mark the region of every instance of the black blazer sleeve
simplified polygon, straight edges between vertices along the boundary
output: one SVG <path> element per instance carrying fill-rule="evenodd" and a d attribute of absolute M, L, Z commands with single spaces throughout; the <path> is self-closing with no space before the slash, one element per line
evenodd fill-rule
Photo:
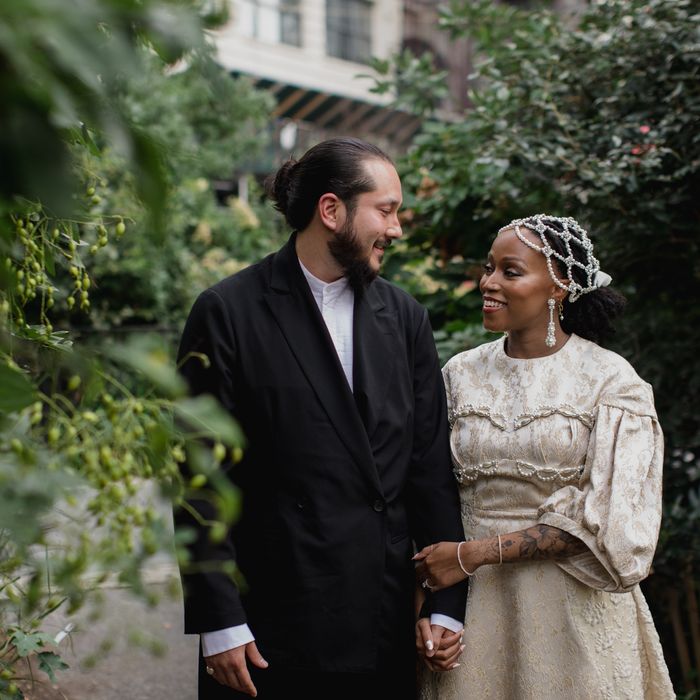
<path fill-rule="evenodd" d="M 182 508 L 175 510 L 175 527 L 186 527 L 194 532 L 195 538 L 188 546 L 191 566 L 182 575 L 185 599 L 185 633 L 196 633 L 213 631 L 246 623 L 246 618 L 235 583 L 229 575 L 216 569 L 216 562 L 236 562 L 236 553 L 229 534 L 220 542 L 214 541 L 209 537 L 209 528 L 200 524 L 190 513 Z M 235 416 L 236 410 L 233 370 L 236 359 L 235 335 L 224 301 L 214 290 L 207 290 L 201 294 L 192 308 L 183 333 L 178 354 L 178 363 L 192 394 L 212 394 L 229 413 Z M 205 520 L 217 519 L 215 509 L 211 501 L 206 499 L 188 499 L 188 504 Z M 189 478 L 186 464 L 182 470 Z"/>
<path fill-rule="evenodd" d="M 423 309 L 415 339 L 414 370 L 414 394 L 415 408 L 414 441 L 408 488 L 411 506 L 413 537 L 418 549 L 430 544 L 442 541 L 462 541 L 464 537 L 457 484 L 452 472 L 449 448 L 449 431 L 445 393 L 441 371 L 427 312 Z M 441 613 L 460 621 L 464 620 L 468 584 L 464 582 L 430 595 L 424 608 L 424 613 Z"/>

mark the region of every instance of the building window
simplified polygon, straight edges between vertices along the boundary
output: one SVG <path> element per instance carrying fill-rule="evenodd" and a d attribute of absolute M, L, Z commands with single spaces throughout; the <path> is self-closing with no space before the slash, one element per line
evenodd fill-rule
<path fill-rule="evenodd" d="M 300 0 L 238 0 L 235 11 L 235 19 L 242 34 L 251 37 L 272 43 L 282 43 L 301 47 L 301 17 Z"/>
<path fill-rule="evenodd" d="M 362 63 L 368 63 L 372 55 L 371 36 L 371 21 L 372 3 L 368 0 L 326 0 L 326 7 L 327 51 L 328 55 L 350 61 Z"/>

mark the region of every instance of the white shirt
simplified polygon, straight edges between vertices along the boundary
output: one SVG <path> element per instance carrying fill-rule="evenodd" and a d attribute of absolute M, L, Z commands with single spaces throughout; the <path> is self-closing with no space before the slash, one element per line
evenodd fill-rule
<path fill-rule="evenodd" d="M 299 261 L 299 263 L 331 337 L 349 386 L 353 390 L 353 327 L 354 293 L 345 277 L 328 284 L 316 277 Z M 251 642 L 255 639 L 247 624 L 243 624 L 221 630 L 201 634 L 203 656 L 210 656 Z M 440 614 L 432 614 L 430 623 L 440 625 L 455 632 L 463 628 L 461 622 Z"/>
<path fill-rule="evenodd" d="M 353 327 L 354 293 L 348 282 L 347 278 L 343 277 L 331 283 L 327 283 L 316 277 L 299 261 L 302 270 L 323 318 L 334 345 L 350 388 L 353 389 Z"/>

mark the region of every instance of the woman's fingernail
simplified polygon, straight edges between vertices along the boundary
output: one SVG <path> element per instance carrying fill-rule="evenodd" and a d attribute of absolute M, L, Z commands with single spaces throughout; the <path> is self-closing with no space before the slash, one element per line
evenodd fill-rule
<path fill-rule="evenodd" d="M 460 646 L 460 653 L 464 651 L 465 647 L 464 643 L 463 645 L 462 643 Z"/>
<path fill-rule="evenodd" d="M 434 647 L 432 640 L 431 641 L 430 639 L 426 641 L 425 644 L 427 650 L 432 651 Z"/>
<path fill-rule="evenodd" d="M 450 670 L 457 668 L 462 664 L 458 663 L 454 663 L 450 668 Z"/>

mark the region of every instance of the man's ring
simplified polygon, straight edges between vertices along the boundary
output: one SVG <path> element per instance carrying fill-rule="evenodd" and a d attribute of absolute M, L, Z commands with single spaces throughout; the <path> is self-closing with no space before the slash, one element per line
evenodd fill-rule
<path fill-rule="evenodd" d="M 207 674 L 212 675 L 214 675 L 215 671 L 213 667 L 207 665 L 206 668 L 206 670 Z"/>
<path fill-rule="evenodd" d="M 430 583 L 429 584 L 429 579 L 425 579 L 422 583 L 421 586 L 422 584 L 423 589 L 428 590 L 432 590 L 432 587 Z"/>

